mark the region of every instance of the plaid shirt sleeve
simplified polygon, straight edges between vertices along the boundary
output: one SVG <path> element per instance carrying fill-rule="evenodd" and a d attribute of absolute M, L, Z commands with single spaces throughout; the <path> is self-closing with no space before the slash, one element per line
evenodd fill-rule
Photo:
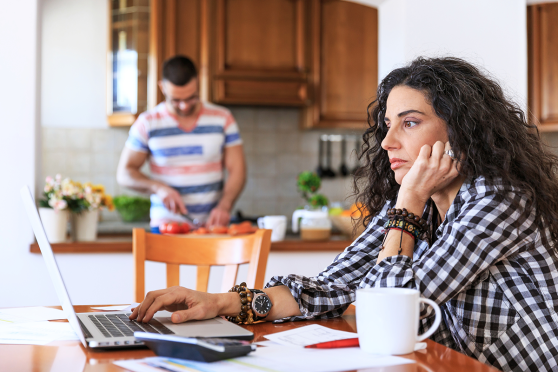
<path fill-rule="evenodd" d="M 383 227 L 387 220 L 386 213 L 391 204 L 387 203 L 382 210 L 370 223 L 364 233 L 322 272 L 313 278 L 295 275 L 273 277 L 266 286 L 286 285 L 299 304 L 301 316 L 284 318 L 278 321 L 339 317 L 355 298 L 355 289 L 371 287 L 404 287 L 418 289 L 423 297 L 431 299 L 441 305 L 471 285 L 486 269 L 500 260 L 515 253 L 520 246 L 525 246 L 524 237 L 533 235 L 534 226 L 531 220 L 521 215 L 526 201 L 518 194 L 511 193 L 507 200 L 495 189 L 487 189 L 486 192 L 475 193 L 460 206 L 449 210 L 444 223 L 438 228 L 436 244 L 412 258 L 405 256 L 390 256 L 376 264 L 383 236 Z M 434 311 L 429 307 L 423 307 L 422 317 L 430 317 Z"/>
<path fill-rule="evenodd" d="M 516 254 L 521 247 L 526 247 L 535 236 L 536 227 L 531 217 L 524 215 L 526 201 L 524 196 L 509 191 L 506 199 L 495 189 L 490 189 L 485 192 L 474 194 L 458 208 L 450 209 L 443 224 L 438 229 L 436 242 L 419 257 L 395 256 L 387 257 L 369 271 L 360 284 L 360 288 L 371 287 L 401 287 L 414 288 L 420 291 L 422 297 L 430 299 L 442 305 L 468 288 L 489 268 L 505 258 Z M 429 316 L 434 312 L 429 306 L 428 312 L 421 315 Z"/>
<path fill-rule="evenodd" d="M 278 276 L 272 277 L 270 281 L 266 284 L 266 288 L 281 285 L 286 285 L 298 303 L 302 315 L 284 318 L 275 322 L 309 319 L 322 319 L 340 316 L 355 299 L 355 291 L 359 286 L 362 280 L 375 264 L 379 253 L 379 248 L 383 239 L 383 226 L 387 220 L 386 214 L 391 203 L 387 203 L 379 214 L 371 220 L 365 231 L 343 252 L 336 257 L 333 263 L 315 277 L 307 277 L 298 275 Z"/>

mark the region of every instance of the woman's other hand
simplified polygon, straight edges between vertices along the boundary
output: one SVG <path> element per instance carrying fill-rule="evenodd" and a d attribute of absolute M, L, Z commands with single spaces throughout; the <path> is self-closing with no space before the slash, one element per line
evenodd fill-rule
<path fill-rule="evenodd" d="M 423 145 L 417 158 L 408 172 L 403 178 L 400 191 L 417 199 L 424 204 L 432 195 L 450 185 L 459 175 L 454 159 L 444 152 L 450 149 L 449 142 L 444 143 L 438 140 L 432 147 L 428 145 Z"/>
<path fill-rule="evenodd" d="M 228 301 L 228 305 L 238 303 L 238 309 L 225 309 L 224 306 L 226 297 L 239 296 L 235 293 L 214 294 L 192 290 L 177 286 L 165 289 L 148 292 L 143 302 L 133 310 L 130 319 L 135 319 L 139 322 L 147 323 L 151 320 L 156 312 L 160 310 L 165 310 L 173 312 L 171 319 L 173 323 L 180 323 L 191 320 L 197 320 L 210 319 L 224 313 L 222 311 L 236 313 L 240 312 L 240 301 Z"/>

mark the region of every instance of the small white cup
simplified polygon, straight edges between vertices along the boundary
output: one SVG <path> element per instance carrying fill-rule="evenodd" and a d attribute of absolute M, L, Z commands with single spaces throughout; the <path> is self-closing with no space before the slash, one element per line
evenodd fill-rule
<path fill-rule="evenodd" d="M 416 342 L 424 340 L 433 334 L 441 322 L 441 312 L 439 306 L 432 300 L 421 298 L 419 291 L 413 289 L 397 288 L 368 288 L 356 290 L 356 319 L 360 348 L 364 351 L 369 353 L 389 355 L 401 355 L 413 352 Z M 435 308 L 436 318 L 433 325 L 425 334 L 417 335 L 419 326 L 420 306 L 421 301 Z"/>
<path fill-rule="evenodd" d="M 272 229 L 271 241 L 273 242 L 280 241 L 284 240 L 286 232 L 287 222 L 287 217 L 282 215 L 276 216 L 267 216 L 258 218 L 257 223 L 259 228 L 264 229 Z"/>

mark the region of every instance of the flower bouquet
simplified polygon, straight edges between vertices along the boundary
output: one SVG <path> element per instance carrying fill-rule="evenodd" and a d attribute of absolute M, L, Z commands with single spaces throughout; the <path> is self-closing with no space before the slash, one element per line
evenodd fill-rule
<path fill-rule="evenodd" d="M 43 198 L 39 202 L 39 212 L 47 237 L 51 243 L 58 243 L 66 240 L 67 227 L 69 218 L 69 212 L 67 199 L 62 190 L 62 180 L 61 175 L 57 174 L 54 178 L 50 177 L 46 177 L 46 182 L 43 191 Z"/>
<path fill-rule="evenodd" d="M 47 176 L 43 194 L 43 198 L 40 202 L 40 212 L 46 229 L 47 222 L 45 220 L 56 221 L 57 234 L 47 234 L 51 242 L 59 242 L 65 240 L 67 220 L 70 212 L 74 215 L 72 231 L 74 240 L 81 240 L 90 241 L 96 239 L 99 209 L 105 207 L 112 211 L 115 208 L 111 196 L 105 193 L 105 189 L 103 185 L 94 185 L 90 183 L 81 184 L 68 178 L 62 179 L 61 175 L 57 174 L 54 178 Z M 45 217 L 48 215 L 52 217 Z"/>

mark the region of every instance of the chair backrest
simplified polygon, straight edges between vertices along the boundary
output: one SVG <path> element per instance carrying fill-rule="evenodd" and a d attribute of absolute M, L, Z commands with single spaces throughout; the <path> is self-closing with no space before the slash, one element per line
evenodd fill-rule
<path fill-rule="evenodd" d="M 222 288 L 222 292 L 226 292 L 235 284 L 239 265 L 248 263 L 248 276 L 246 283 L 249 288 L 262 288 L 267 264 L 271 241 L 271 230 L 261 229 L 252 234 L 233 237 L 208 237 L 192 235 L 184 236 L 173 236 L 147 233 L 144 229 L 134 228 L 133 233 L 133 244 L 135 284 L 134 293 L 136 302 L 142 302 L 145 296 L 145 260 L 166 263 L 167 279 L 167 287 L 179 285 L 179 265 L 197 265 L 197 277 L 196 290 L 207 291 L 210 270 L 210 266 L 225 266 Z"/>

